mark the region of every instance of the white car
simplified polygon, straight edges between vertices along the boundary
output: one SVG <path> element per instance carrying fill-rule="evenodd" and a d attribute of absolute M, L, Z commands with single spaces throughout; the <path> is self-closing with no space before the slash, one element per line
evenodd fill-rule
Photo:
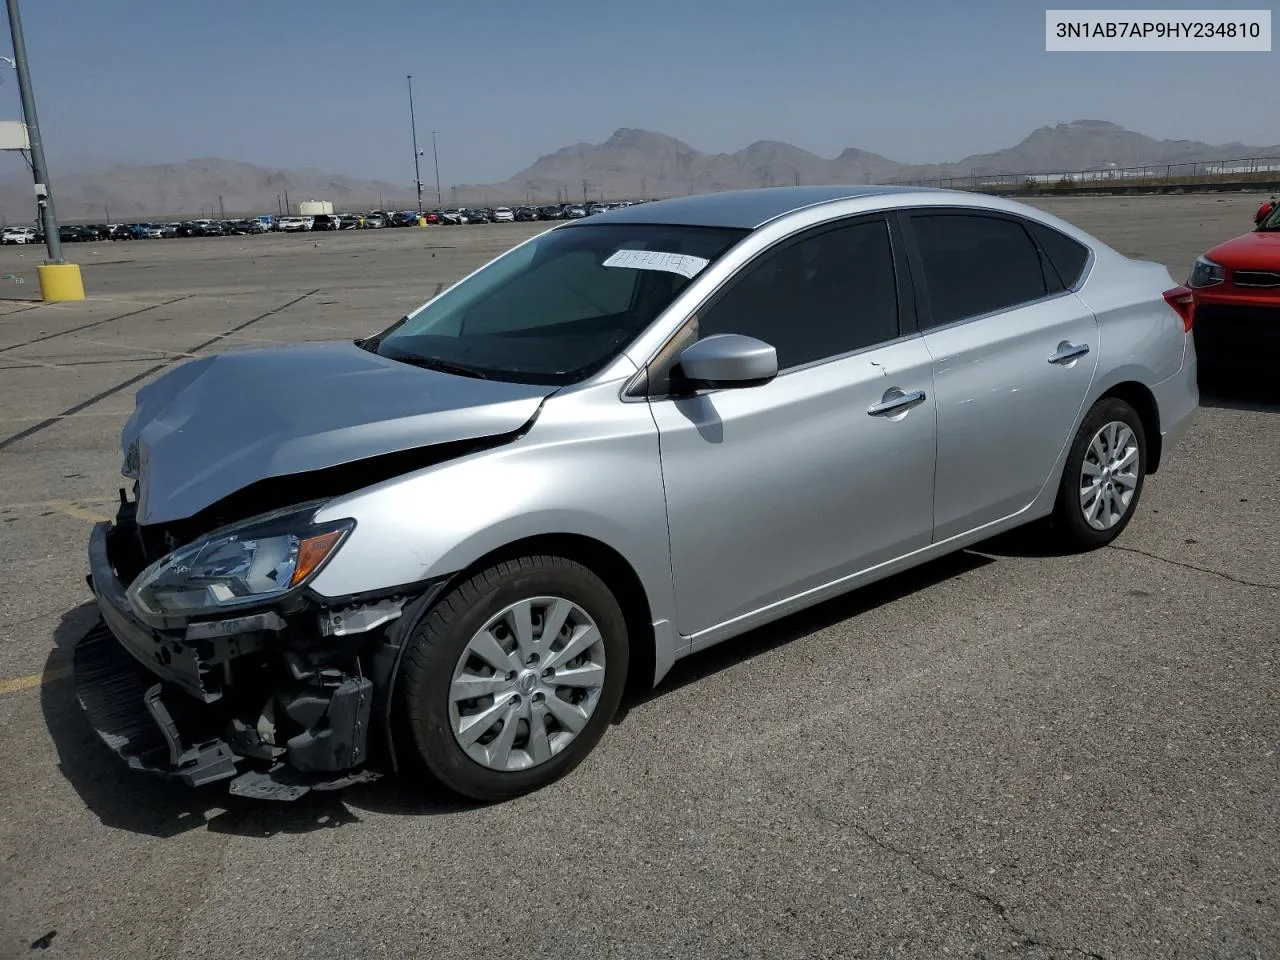
<path fill-rule="evenodd" d="M 36 231 L 34 227 L 28 226 L 14 227 L 5 228 L 2 234 L 0 234 L 0 243 L 7 244 L 26 244 L 36 242 Z"/>
<path fill-rule="evenodd" d="M 500 207 L 495 209 L 493 217 L 493 222 L 514 222 L 515 218 L 514 213 L 510 207 Z"/>
<path fill-rule="evenodd" d="M 311 230 L 312 226 L 310 218 L 299 216 L 282 217 L 278 222 L 278 229 L 282 232 L 303 232 Z"/>

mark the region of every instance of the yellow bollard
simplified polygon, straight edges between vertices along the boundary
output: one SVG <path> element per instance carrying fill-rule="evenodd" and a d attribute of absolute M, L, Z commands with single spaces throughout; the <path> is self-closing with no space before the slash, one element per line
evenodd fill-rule
<path fill-rule="evenodd" d="M 47 301 L 68 301 L 85 299 L 85 294 L 80 267 L 74 264 L 40 264 L 37 268 L 42 300 Z"/>

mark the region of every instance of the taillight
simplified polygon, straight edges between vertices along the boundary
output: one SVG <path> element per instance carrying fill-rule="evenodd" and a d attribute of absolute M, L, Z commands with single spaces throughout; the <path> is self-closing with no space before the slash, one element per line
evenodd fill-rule
<path fill-rule="evenodd" d="M 1190 332 L 1193 326 L 1195 305 L 1193 291 L 1185 286 L 1178 286 L 1164 292 L 1164 298 L 1171 308 L 1175 310 L 1181 318 L 1184 326 L 1184 332 Z"/>

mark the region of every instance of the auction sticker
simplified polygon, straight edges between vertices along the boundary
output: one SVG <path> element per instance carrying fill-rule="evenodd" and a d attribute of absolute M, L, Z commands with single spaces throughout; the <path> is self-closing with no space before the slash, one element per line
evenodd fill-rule
<path fill-rule="evenodd" d="M 709 264 L 709 260 L 691 255 L 644 250 L 619 249 L 603 262 L 603 266 L 608 267 L 654 270 L 675 273 L 688 278 L 692 278 Z"/>

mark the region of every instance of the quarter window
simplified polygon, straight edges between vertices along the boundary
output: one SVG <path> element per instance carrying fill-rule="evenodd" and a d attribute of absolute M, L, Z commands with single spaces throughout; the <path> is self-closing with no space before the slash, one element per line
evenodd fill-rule
<path fill-rule="evenodd" d="M 899 332 L 897 295 L 893 256 L 887 221 L 876 219 L 825 229 L 766 253 L 748 266 L 698 320 L 698 337 L 735 332 L 754 337 L 775 346 L 780 370 L 834 357 L 896 338 Z"/>
<path fill-rule="evenodd" d="M 916 215 L 911 220 L 924 272 L 924 279 L 929 298 L 932 327 L 1011 308 L 1045 297 L 1048 292 L 1039 250 L 1021 225 L 1013 220 L 994 217 L 949 213 Z"/>
<path fill-rule="evenodd" d="M 1061 281 L 1062 289 L 1069 289 L 1079 281 L 1088 259 L 1088 249 L 1077 241 L 1050 227 L 1036 222 L 1028 222 L 1028 226 L 1048 258 L 1053 271 Z"/>

